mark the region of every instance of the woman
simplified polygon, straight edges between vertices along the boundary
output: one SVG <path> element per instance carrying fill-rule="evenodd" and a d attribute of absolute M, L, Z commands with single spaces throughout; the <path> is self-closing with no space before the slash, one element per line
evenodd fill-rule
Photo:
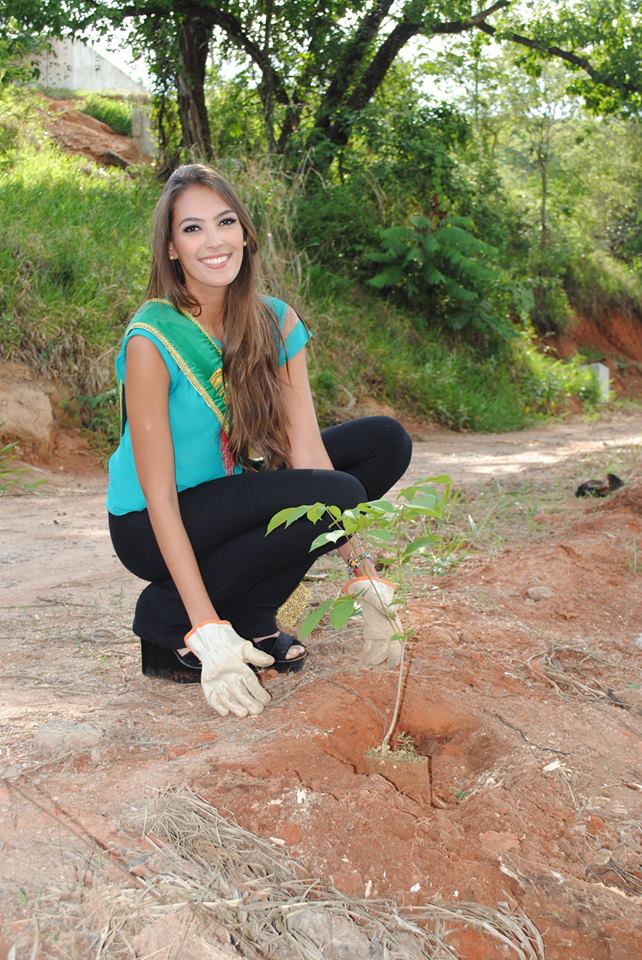
<path fill-rule="evenodd" d="M 319 432 L 308 379 L 304 347 L 310 335 L 294 311 L 280 300 L 257 295 L 258 253 L 255 227 L 229 184 L 215 170 L 193 163 L 179 168 L 167 180 L 155 212 L 152 268 L 145 301 L 128 327 L 116 363 L 123 415 L 122 441 L 109 463 L 108 509 L 112 542 L 119 558 L 132 573 L 151 582 L 138 599 L 133 628 L 141 640 L 143 672 L 184 682 L 200 680 L 209 703 L 222 715 L 258 715 L 270 699 L 253 670 L 275 663 L 281 671 L 300 668 L 307 651 L 296 639 L 277 630 L 276 613 L 318 556 L 335 548 L 331 545 L 310 554 L 309 544 L 325 527 L 302 519 L 265 537 L 267 522 L 282 508 L 320 501 L 346 508 L 383 495 L 404 472 L 410 460 L 411 440 L 396 421 L 383 417 L 366 418 Z M 353 556 L 349 542 L 337 548 L 355 576 L 372 578 L 374 571 L 368 556 Z M 382 583 L 371 612 L 390 627 L 388 588 Z M 249 469 L 249 452 L 261 454 L 267 469 L 259 473 Z"/>

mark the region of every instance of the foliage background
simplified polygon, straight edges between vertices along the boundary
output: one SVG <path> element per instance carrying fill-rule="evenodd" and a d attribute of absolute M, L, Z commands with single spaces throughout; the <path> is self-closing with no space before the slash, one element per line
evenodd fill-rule
<path fill-rule="evenodd" d="M 113 440 L 114 422 L 111 364 L 121 330 L 144 293 L 150 217 L 160 177 L 173 163 L 210 156 L 236 184 L 251 208 L 262 237 L 267 287 L 293 302 L 314 330 L 311 371 L 322 422 L 349 417 L 354 399 L 369 394 L 405 412 L 425 416 L 460 429 L 511 429 L 564 410 L 571 395 L 590 406 L 596 399 L 596 386 L 578 362 L 562 364 L 541 350 L 536 336 L 564 330 L 575 312 L 606 326 L 619 314 L 640 321 L 642 246 L 639 70 L 634 43 L 640 32 L 636 3 L 494 4 L 494 13 L 469 27 L 479 8 L 460 1 L 402 7 L 396 22 L 385 18 L 390 5 L 331 4 L 312 18 L 309 4 L 287 5 L 270 21 L 270 4 L 229 4 L 227 26 L 209 1 L 190 19 L 190 3 L 140 2 L 125 19 L 123 4 L 1 2 L 9 39 L 0 50 L 0 213 L 7 228 L 0 239 L 0 351 L 74 384 L 85 419 Z M 52 35 L 113 27 L 127 25 L 129 39 L 152 71 L 161 162 L 156 170 L 107 171 L 61 152 L 44 134 L 40 104 L 26 89 L 20 60 L 35 26 Z M 130 107 L 114 98 L 89 97 L 83 108 L 121 130 L 128 130 Z M 404 22 L 414 45 L 400 48 L 365 100 L 357 95 Z M 209 54 L 203 61 L 193 59 L 196 43 Z M 251 45 L 261 33 L 264 57 Z"/>

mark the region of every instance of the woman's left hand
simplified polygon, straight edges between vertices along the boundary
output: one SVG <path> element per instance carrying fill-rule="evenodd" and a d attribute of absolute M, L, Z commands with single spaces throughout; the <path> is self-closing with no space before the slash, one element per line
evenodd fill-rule
<path fill-rule="evenodd" d="M 403 644 L 399 638 L 402 633 L 402 627 L 396 607 L 393 601 L 396 588 L 393 583 L 381 579 L 375 576 L 361 576 L 353 579 L 345 585 L 343 592 L 356 600 L 361 608 L 364 622 L 364 644 L 360 654 L 360 663 L 365 666 L 376 666 L 386 661 L 389 668 L 394 668 L 400 663 Z"/>

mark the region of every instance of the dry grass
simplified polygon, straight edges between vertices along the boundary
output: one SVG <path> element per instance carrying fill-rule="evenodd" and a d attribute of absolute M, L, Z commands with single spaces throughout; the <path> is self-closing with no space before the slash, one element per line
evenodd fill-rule
<path fill-rule="evenodd" d="M 450 904 L 432 903 L 401 909 L 392 901 L 350 897 L 325 882 L 311 878 L 273 842 L 254 835 L 228 819 L 186 787 L 161 794 L 146 815 L 143 832 L 152 850 L 148 855 L 99 842 L 60 815 L 56 820 L 80 846 L 66 846 L 66 859 L 73 864 L 73 881 L 59 881 L 40 897 L 25 920 L 20 945 L 33 953 L 44 946 L 45 956 L 67 960 L 125 960 L 131 958 L 166 960 L 224 960 L 237 957 L 246 960 L 336 960 L 348 956 L 369 956 L 383 960 L 459 960 L 460 955 L 448 935 L 462 927 L 477 928 L 503 947 L 506 956 L 524 960 L 545 960 L 543 940 L 535 926 L 521 910 L 504 902 L 498 910 L 473 903 Z"/>
<path fill-rule="evenodd" d="M 467 903 L 453 905 L 427 904 L 401 911 L 393 902 L 349 897 L 322 881 L 306 877 L 300 865 L 284 856 L 274 843 L 262 839 L 220 815 L 218 811 L 186 788 L 161 795 L 146 829 L 149 836 L 162 841 L 172 856 L 174 884 L 183 888 L 185 897 L 217 924 L 225 928 L 247 957 L 291 957 L 295 960 L 330 956 L 311 935 L 312 928 L 332 934 L 339 920 L 342 936 L 365 937 L 376 949 L 374 955 L 400 960 L 456 958 L 458 953 L 444 939 L 445 928 L 463 924 L 479 928 L 510 950 L 520 960 L 543 960 L 543 942 L 537 929 L 523 913 L 506 905 L 500 910 Z M 313 926 L 299 923 L 303 914 L 316 918 Z"/>

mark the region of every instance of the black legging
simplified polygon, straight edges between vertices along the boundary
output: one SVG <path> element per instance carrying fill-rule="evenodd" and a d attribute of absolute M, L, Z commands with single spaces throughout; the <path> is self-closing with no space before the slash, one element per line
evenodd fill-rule
<path fill-rule="evenodd" d="M 322 431 L 323 442 L 335 469 L 287 469 L 237 475 L 213 480 L 179 493 L 181 518 L 198 561 L 206 588 L 220 617 L 229 620 L 240 635 L 247 638 L 267 635 L 277 630 L 275 614 L 319 556 L 337 547 L 333 543 L 309 553 L 312 540 L 331 526 L 325 518 L 314 525 L 304 517 L 265 536 L 266 527 L 272 516 L 284 508 L 317 502 L 333 504 L 345 510 L 363 501 L 379 498 L 401 477 L 409 465 L 412 445 L 408 434 L 395 419 L 378 416 L 348 422 Z M 157 544 L 146 509 L 119 516 L 109 515 L 110 534 L 117 555 L 126 568 L 140 578 L 151 581 L 138 598 L 133 627 L 134 633 L 153 643 L 174 649 L 182 646 L 185 633 L 191 628 L 188 616 Z"/>

